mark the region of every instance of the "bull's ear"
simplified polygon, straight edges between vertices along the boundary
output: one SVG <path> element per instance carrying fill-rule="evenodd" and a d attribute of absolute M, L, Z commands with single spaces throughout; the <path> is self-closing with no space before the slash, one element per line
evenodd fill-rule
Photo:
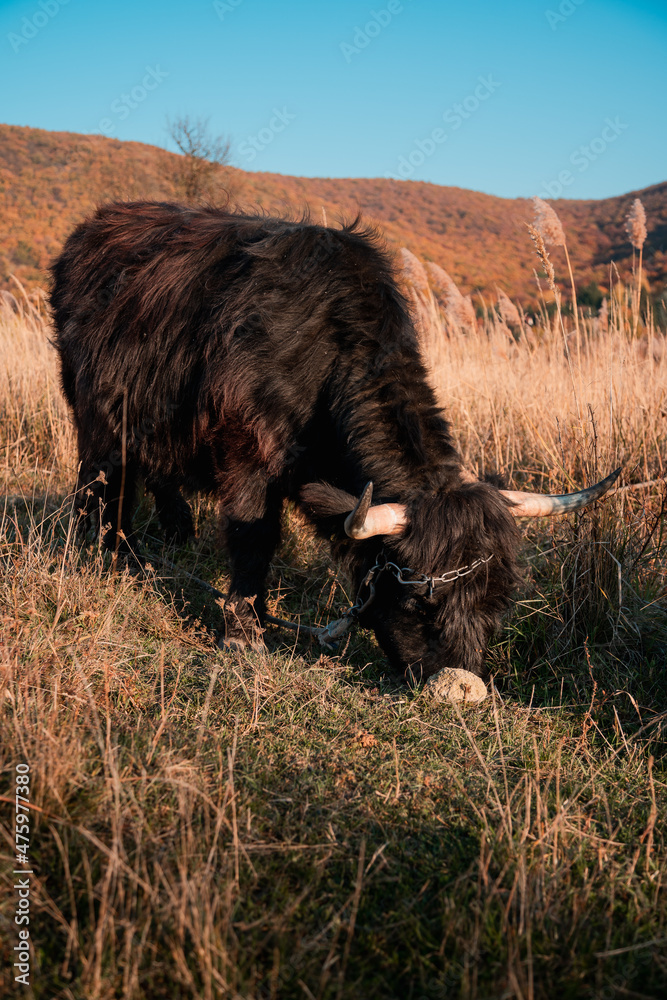
<path fill-rule="evenodd" d="M 305 485 L 301 491 L 301 501 L 308 511 L 315 515 L 324 516 L 333 516 L 347 514 L 354 508 L 357 501 L 354 496 L 327 483 L 318 482 Z"/>

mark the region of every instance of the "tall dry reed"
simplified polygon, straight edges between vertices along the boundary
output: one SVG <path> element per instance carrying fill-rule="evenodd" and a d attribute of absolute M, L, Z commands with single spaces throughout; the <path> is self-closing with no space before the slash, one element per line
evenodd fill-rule
<path fill-rule="evenodd" d="M 647 235 L 646 216 L 643 204 L 639 198 L 635 198 L 626 217 L 626 231 L 633 248 L 633 273 L 635 281 L 633 311 L 634 329 L 636 333 L 640 315 L 642 272 L 642 264 L 643 248 Z M 638 265 L 635 259 L 638 251 Z"/>

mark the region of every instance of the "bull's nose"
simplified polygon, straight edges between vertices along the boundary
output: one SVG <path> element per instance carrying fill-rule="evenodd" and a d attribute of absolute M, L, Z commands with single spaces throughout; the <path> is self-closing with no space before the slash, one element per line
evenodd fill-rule
<path fill-rule="evenodd" d="M 424 689 L 436 702 L 443 702 L 473 704 L 478 704 L 486 698 L 488 693 L 485 683 L 478 676 L 467 670 L 456 668 L 444 668 L 427 680 Z"/>

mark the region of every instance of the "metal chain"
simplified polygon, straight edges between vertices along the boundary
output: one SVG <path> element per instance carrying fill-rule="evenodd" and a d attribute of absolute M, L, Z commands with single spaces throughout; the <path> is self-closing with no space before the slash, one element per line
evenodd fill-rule
<path fill-rule="evenodd" d="M 416 579 L 405 579 L 403 574 L 410 574 L 414 577 L 414 573 L 411 569 L 406 567 L 402 568 L 392 562 L 386 562 L 383 568 L 389 569 L 396 578 L 398 582 L 405 585 L 410 584 L 423 584 L 429 586 L 429 596 L 431 596 L 435 585 L 441 583 L 449 583 L 468 575 L 480 566 L 488 563 L 493 557 L 493 553 L 485 558 L 479 558 L 469 565 L 460 567 L 437 577 L 422 574 L 418 574 Z"/>
<path fill-rule="evenodd" d="M 425 574 L 417 574 L 408 567 L 400 567 L 395 563 L 388 560 L 381 561 L 380 557 L 367 573 L 360 586 L 355 602 L 349 610 L 345 613 L 345 617 L 351 616 L 355 617 L 369 605 L 375 596 L 374 578 L 387 569 L 402 585 L 428 585 L 430 597 L 435 585 L 440 583 L 447 584 L 470 574 L 480 566 L 488 564 L 493 557 L 493 553 L 485 558 L 479 558 L 472 563 L 458 568 L 436 577 Z M 369 596 L 364 602 L 361 597 L 361 591 L 365 586 L 369 587 Z M 403 574 L 409 574 L 413 579 L 405 579 Z"/>

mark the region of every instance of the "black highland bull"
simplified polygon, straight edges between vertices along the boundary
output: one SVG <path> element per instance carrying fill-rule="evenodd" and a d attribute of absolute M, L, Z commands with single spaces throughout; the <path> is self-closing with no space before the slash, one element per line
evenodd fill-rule
<path fill-rule="evenodd" d="M 73 232 L 53 267 L 52 302 L 63 389 L 76 423 L 80 461 L 79 490 L 89 513 L 104 499 L 105 542 L 113 549 L 121 533 L 130 540 L 135 489 L 140 474 L 154 495 L 161 523 L 170 539 L 185 540 L 194 526 L 181 490 L 214 493 L 227 520 L 226 536 L 233 571 L 230 598 L 238 617 L 227 625 L 228 638 L 236 642 L 253 635 L 254 611 L 262 621 L 266 573 L 280 537 L 281 508 L 286 497 L 297 503 L 347 568 L 358 588 L 378 559 L 411 569 L 412 574 L 375 570 L 375 597 L 360 616 L 396 668 L 426 678 L 448 665 L 483 675 L 486 646 L 518 579 L 516 513 L 543 513 L 587 502 L 602 491 L 595 488 L 566 501 L 504 493 L 489 482 L 469 481 L 429 386 L 406 305 L 377 236 L 354 225 L 340 229 L 168 204 L 137 203 L 106 205 Z M 357 502 L 369 480 L 374 484 L 375 505 L 368 509 L 369 491 Z M 458 569 L 465 575 L 440 581 L 436 578 Z"/>

